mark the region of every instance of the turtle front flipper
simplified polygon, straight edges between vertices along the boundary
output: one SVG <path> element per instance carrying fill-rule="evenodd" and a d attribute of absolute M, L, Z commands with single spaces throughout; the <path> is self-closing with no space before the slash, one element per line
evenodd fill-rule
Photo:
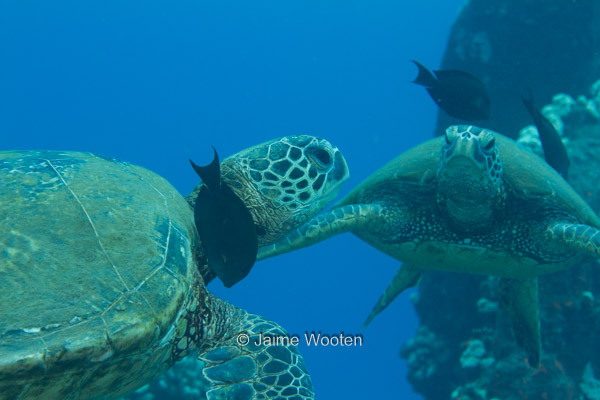
<path fill-rule="evenodd" d="M 600 259 L 600 230 L 588 225 L 567 223 L 556 223 L 547 228 L 546 235 L 553 242 L 574 251 L 585 254 L 596 259 Z"/>
<path fill-rule="evenodd" d="M 259 248 L 257 260 L 261 260 L 302 248 L 307 247 L 339 234 L 363 227 L 367 224 L 383 217 L 383 207 L 375 204 L 352 204 L 330 210 L 313 218 L 297 229 L 293 230 L 285 237 L 281 240 L 271 245 Z"/>
<path fill-rule="evenodd" d="M 295 399 L 310 400 L 314 399 L 312 383 L 301 356 L 293 340 L 281 326 L 260 316 L 249 313 L 211 295 L 211 305 L 220 312 L 211 314 L 220 319 L 211 321 L 212 325 L 204 328 L 205 332 L 211 333 L 212 340 L 203 340 L 204 345 L 197 359 L 204 362 L 203 376 L 210 384 L 211 389 L 207 393 L 207 400 L 228 399 L 250 400 L 259 399 Z"/>
<path fill-rule="evenodd" d="M 540 326 L 538 304 L 538 283 L 537 278 L 521 279 L 511 279 L 503 278 L 499 280 L 498 289 L 501 307 L 505 310 L 512 320 L 513 332 L 516 340 L 520 347 L 524 349 L 528 356 L 529 365 L 535 368 L 539 366 L 541 347 L 541 343 Z"/>
<path fill-rule="evenodd" d="M 422 270 L 404 263 L 400 268 L 395 276 L 382 295 L 366 320 L 363 324 L 363 329 L 381 312 L 400 294 L 405 290 L 418 284 L 422 274 Z"/>

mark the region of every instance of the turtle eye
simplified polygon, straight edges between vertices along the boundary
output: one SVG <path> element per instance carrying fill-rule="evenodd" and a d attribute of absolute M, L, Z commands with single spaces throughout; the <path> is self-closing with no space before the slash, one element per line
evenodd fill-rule
<path fill-rule="evenodd" d="M 484 150 L 488 151 L 492 150 L 495 145 L 495 138 L 493 138 L 484 146 Z"/>
<path fill-rule="evenodd" d="M 445 141 L 446 145 L 450 145 L 456 142 L 456 141 L 459 136 L 456 131 L 448 129 L 445 134 Z"/>
<path fill-rule="evenodd" d="M 330 167 L 332 162 L 332 158 L 329 152 L 319 147 L 310 147 L 306 150 L 306 154 L 310 161 L 316 166 L 321 169 L 326 169 Z"/>

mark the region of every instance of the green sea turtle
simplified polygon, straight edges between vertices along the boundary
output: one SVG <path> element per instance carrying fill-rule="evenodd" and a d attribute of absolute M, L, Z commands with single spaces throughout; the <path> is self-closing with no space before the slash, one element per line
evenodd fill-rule
<path fill-rule="evenodd" d="M 286 332 L 277 324 L 242 310 L 210 294 L 199 271 L 207 274 L 190 206 L 166 180 L 141 167 L 88 153 L 48 151 L 6 151 L 0 153 L 0 340 L 0 399 L 62 399 L 110 398 L 129 392 L 145 384 L 192 351 L 197 351 L 205 366 L 203 373 L 211 386 L 207 394 L 208 399 L 313 399 L 310 377 L 295 346 L 289 344 L 267 347 L 253 343 L 258 334 L 282 335 Z M 229 183 L 247 200 L 262 193 L 261 207 L 251 208 L 262 243 L 269 243 L 265 233 L 295 226 L 293 222 L 309 218 L 339 189 L 339 185 L 347 176 L 347 167 L 338 150 L 325 141 L 307 136 L 293 136 L 263 144 L 225 160 L 224 164 L 239 173 L 254 162 L 253 155 L 268 154 L 272 162 L 292 158 L 289 172 L 277 169 L 278 177 L 265 176 L 272 167 L 264 168 L 260 177 L 247 168 L 249 178 Z M 301 188 L 278 201 L 272 189 L 298 186 L 300 178 L 312 185 L 324 175 L 321 188 L 314 187 L 308 200 Z M 314 163 L 313 152 L 330 154 L 330 163 Z M 301 217 L 285 211 L 286 207 L 307 214 Z M 282 145 L 289 150 L 285 152 L 270 151 Z"/>
<path fill-rule="evenodd" d="M 538 366 L 540 353 L 537 276 L 566 268 L 585 256 L 600 258 L 600 221 L 591 209 L 559 175 L 541 159 L 500 134 L 472 126 L 453 126 L 447 129 L 445 136 L 433 139 L 399 156 L 363 182 L 328 212 L 316 217 L 281 241 L 258 251 L 260 259 L 307 246 L 343 232 L 350 231 L 380 250 L 404 263 L 368 319 L 367 323 L 405 289 L 417 284 L 423 270 L 432 269 L 498 276 L 501 304 L 513 320 L 513 330 L 518 343 L 526 350 L 530 365 Z"/>

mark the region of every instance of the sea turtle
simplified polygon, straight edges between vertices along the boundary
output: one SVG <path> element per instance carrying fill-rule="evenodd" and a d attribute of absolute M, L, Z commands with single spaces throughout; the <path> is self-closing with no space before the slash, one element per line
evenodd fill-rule
<path fill-rule="evenodd" d="M 443 137 L 435 138 L 397 157 L 362 183 L 328 212 L 316 217 L 281 241 L 258 251 L 260 259 L 304 247 L 343 232 L 350 231 L 378 249 L 404 263 L 367 320 L 366 324 L 405 289 L 417 283 L 423 270 L 432 269 L 498 276 L 501 304 L 513 320 L 513 330 L 518 343 L 526 350 L 530 365 L 538 366 L 540 353 L 537 276 L 566 268 L 585 256 L 600 258 L 600 220 L 560 175 L 537 156 L 521 148 L 513 141 L 499 134 L 473 126 L 450 126 Z"/>
<path fill-rule="evenodd" d="M 205 366 L 203 373 L 211 385 L 207 398 L 266 399 L 313 399 L 311 380 L 296 347 L 283 341 L 281 346 L 267 347 L 255 344 L 256 335 L 284 335 L 285 331 L 277 324 L 233 306 L 209 293 L 199 270 L 206 272 L 190 206 L 166 180 L 139 166 L 89 153 L 50 151 L 0 151 L 0 399 L 62 399 L 111 398 L 131 391 L 147 383 L 195 349 Z M 290 165 L 300 164 L 301 177 L 291 169 L 287 174 L 281 169 L 277 178 L 256 175 L 231 183 L 247 201 L 260 193 L 273 201 L 273 211 L 264 200 L 261 208 L 251 208 L 262 241 L 268 243 L 263 234 L 271 231 L 262 221 L 281 229 L 294 226 L 289 220 L 302 221 L 288 213 L 269 190 L 290 184 L 298 186 L 300 178 L 313 185 L 325 173 L 324 183 L 307 198 L 298 190 L 282 201 L 289 209 L 306 210 L 308 218 L 339 190 L 339 185 L 347 176 L 347 167 L 338 150 L 323 140 L 307 136 L 294 136 L 266 143 L 223 161 L 241 175 L 243 166 L 253 164 L 253 154 L 269 153 L 271 161 L 292 158 Z M 314 162 L 313 155 L 322 151 L 330 156 L 329 162 Z M 290 151 L 277 153 L 269 150 L 282 145 Z M 260 214 L 269 211 L 270 219 Z"/>

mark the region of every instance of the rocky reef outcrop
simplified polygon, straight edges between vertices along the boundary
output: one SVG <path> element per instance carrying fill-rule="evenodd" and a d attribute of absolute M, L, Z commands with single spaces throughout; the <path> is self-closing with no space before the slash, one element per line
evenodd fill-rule
<path fill-rule="evenodd" d="M 413 302 L 421 321 L 415 337 L 401 347 L 401 355 L 409 364 L 409 380 L 417 392 L 422 394 L 426 400 L 517 400 L 530 399 L 553 400 L 600 400 L 600 267 L 597 261 L 589 261 L 568 270 L 540 277 L 540 313 L 542 332 L 542 356 L 540 369 L 533 369 L 528 366 L 525 353 L 516 345 L 508 318 L 499 308 L 496 290 L 496 278 L 428 271 L 423 277 Z M 543 113 L 555 126 L 562 136 L 571 160 L 570 183 L 596 212 L 600 210 L 600 82 L 598 80 L 586 93 L 575 98 L 564 94 L 553 96 L 553 102 L 543 109 Z M 521 130 L 519 142 L 539 154 L 541 150 L 535 127 L 529 126 Z"/>
<path fill-rule="evenodd" d="M 210 384 L 204 377 L 202 373 L 203 365 L 202 361 L 197 360 L 195 352 L 176 364 L 164 374 L 149 384 L 129 395 L 119 400 L 193 400 L 206 399 L 206 393 L 210 388 Z"/>
<path fill-rule="evenodd" d="M 531 88 L 539 104 L 546 104 L 555 93 L 583 93 L 598 76 L 600 69 L 600 2 L 595 0 L 471 0 L 466 2 L 452 28 L 440 69 L 456 69 L 469 71 L 482 79 L 488 88 L 492 103 L 491 120 L 480 122 L 482 126 L 515 138 L 521 127 L 529 123 L 530 119 L 519 97 Z M 447 126 L 463 122 L 439 111 L 435 135 L 443 134 Z"/>

